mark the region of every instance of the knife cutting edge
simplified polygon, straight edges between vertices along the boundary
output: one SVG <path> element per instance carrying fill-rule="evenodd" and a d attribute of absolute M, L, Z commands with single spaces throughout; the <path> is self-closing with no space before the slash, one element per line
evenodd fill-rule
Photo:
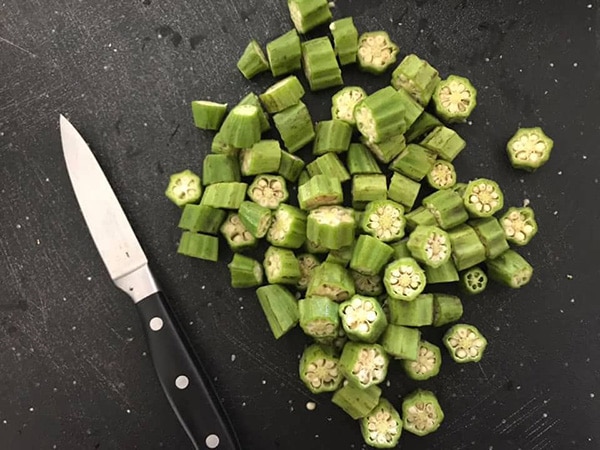
<path fill-rule="evenodd" d="M 62 146 L 69 176 L 88 229 L 113 282 L 132 299 L 141 317 L 155 369 L 165 394 L 175 413 L 196 449 L 240 449 L 239 443 L 225 411 L 220 403 L 208 376 L 175 318 L 149 267 L 147 259 L 121 206 L 102 170 L 87 144 L 70 122 L 61 114 L 60 123 Z"/>

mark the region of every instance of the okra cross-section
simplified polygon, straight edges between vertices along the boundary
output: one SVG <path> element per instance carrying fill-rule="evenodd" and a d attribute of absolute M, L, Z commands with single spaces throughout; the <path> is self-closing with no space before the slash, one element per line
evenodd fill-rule
<path fill-rule="evenodd" d="M 339 179 L 334 177 L 329 177 L 325 175 L 319 174 L 309 179 L 306 183 L 302 184 L 298 189 L 298 201 L 301 208 L 305 210 L 310 210 L 322 206 L 342 204 L 343 200 L 343 193 L 341 183 Z"/>
<path fill-rule="evenodd" d="M 319 344 L 313 344 L 305 349 L 300 361 L 299 370 L 301 379 L 311 392 L 316 393 L 331 392 L 337 390 L 343 381 L 343 377 L 339 365 L 339 360 L 330 348 L 320 346 Z"/>
<path fill-rule="evenodd" d="M 332 105 L 331 114 L 333 119 L 340 120 L 345 122 L 351 125 L 355 125 L 356 123 L 354 116 L 354 109 L 356 105 L 366 98 L 367 94 L 363 88 L 356 86 L 348 86 L 337 92 L 332 98 Z"/>
<path fill-rule="evenodd" d="M 475 326 L 467 324 L 456 324 L 449 329 L 444 336 L 443 341 L 451 356 L 457 363 L 479 362 L 483 355 L 487 345 L 487 340 Z"/>
<path fill-rule="evenodd" d="M 339 315 L 341 319 L 341 323 L 348 337 L 353 340 L 370 343 L 376 342 L 387 327 L 387 320 L 384 312 L 380 304 L 375 298 L 358 295 L 354 295 L 351 299 L 344 302 L 339 306 Z"/>
<path fill-rule="evenodd" d="M 399 100 L 396 90 L 393 87 L 389 86 L 370 95 L 356 105 L 354 112 L 354 116 L 358 130 L 362 135 L 370 141 L 378 143 L 398 134 L 402 134 L 406 129 L 404 118 L 404 109 L 402 104 Z"/>
<path fill-rule="evenodd" d="M 522 208 L 511 207 L 500 219 L 500 224 L 502 227 L 507 240 L 515 245 L 522 246 L 528 244 L 538 231 L 538 227 L 533 209 L 529 207 L 520 207 Z"/>
<path fill-rule="evenodd" d="M 402 432 L 402 420 L 398 411 L 394 408 L 390 402 L 382 398 L 374 409 L 365 417 L 361 419 L 361 430 L 364 441 L 369 446 L 375 448 L 396 448 Z"/>
<path fill-rule="evenodd" d="M 420 381 L 427 380 L 439 374 L 442 362 L 442 358 L 440 348 L 433 344 L 426 341 L 421 341 L 419 345 L 418 355 L 417 359 L 413 361 L 409 360 L 402 361 L 404 369 L 409 378 Z"/>
<path fill-rule="evenodd" d="M 328 297 L 316 296 L 311 296 L 298 302 L 300 317 L 300 325 L 305 334 L 320 341 L 331 341 L 337 337 L 340 323 L 338 311 L 339 305 Z"/>
<path fill-rule="evenodd" d="M 172 174 L 169 181 L 165 194 L 170 200 L 178 206 L 182 207 L 188 204 L 196 203 L 200 200 L 202 193 L 202 187 L 200 177 L 190 170 L 188 169 L 181 172 Z"/>
<path fill-rule="evenodd" d="M 553 140 L 545 134 L 539 126 L 534 128 L 520 128 L 516 133 L 509 141 L 506 148 L 511 165 L 515 168 L 530 171 L 534 171 L 543 165 L 549 160 L 553 146 Z"/>
<path fill-rule="evenodd" d="M 431 170 L 427 175 L 427 180 L 430 186 L 438 190 L 451 188 L 457 183 L 457 175 L 453 164 L 447 161 L 440 160 L 435 162 Z"/>
<path fill-rule="evenodd" d="M 279 205 L 287 200 L 289 196 L 284 178 L 280 176 L 270 175 L 258 175 L 248 188 L 248 195 L 253 201 L 262 206 L 271 209 L 276 209 Z"/>
<path fill-rule="evenodd" d="M 364 33 L 359 37 L 358 44 L 358 51 L 357 56 L 360 69 L 377 75 L 383 73 L 392 65 L 396 62 L 396 58 L 399 51 L 398 47 L 390 38 L 387 32 L 383 31 L 377 31 Z"/>
<path fill-rule="evenodd" d="M 409 301 L 414 300 L 417 296 L 423 292 L 426 284 L 426 278 L 425 273 L 414 259 L 410 258 L 400 258 L 389 264 L 386 268 L 384 278 L 384 284 L 388 295 L 394 299 Z"/>
<path fill-rule="evenodd" d="M 297 31 L 304 34 L 316 27 L 331 20 L 332 14 L 327 0 L 289 0 L 287 1 L 291 19 Z"/>
<path fill-rule="evenodd" d="M 368 235 L 360 235 L 353 250 L 350 262 L 350 268 L 367 276 L 376 275 L 380 273 L 383 268 L 394 254 L 394 249 L 380 240 Z"/>
<path fill-rule="evenodd" d="M 339 206 L 322 206 L 310 211 L 307 223 L 307 238 L 312 241 L 329 249 L 338 249 L 352 244 L 354 240 L 355 234 L 356 224 L 353 210 Z"/>
<path fill-rule="evenodd" d="M 280 285 L 273 284 L 260 287 L 255 291 L 274 337 L 278 339 L 294 327 L 298 323 L 299 317 L 297 302 L 293 294 L 287 289 Z"/>
<path fill-rule="evenodd" d="M 243 224 L 238 214 L 236 213 L 230 213 L 220 228 L 221 233 L 225 238 L 229 245 L 232 251 L 237 252 L 256 246 L 257 240 L 247 228 Z"/>
<path fill-rule="evenodd" d="M 434 226 L 417 226 L 415 230 L 411 233 L 407 243 L 407 246 L 410 251 L 413 258 L 426 265 L 436 268 L 447 262 L 451 256 L 451 243 L 448 234 L 443 230 Z"/>
<path fill-rule="evenodd" d="M 300 101 L 296 105 L 289 107 L 273 116 L 273 120 L 278 131 L 283 141 L 285 146 L 290 153 L 294 153 L 312 141 L 315 136 L 314 126 L 308 109 L 304 103 Z"/>
<path fill-rule="evenodd" d="M 306 239 L 306 213 L 302 211 L 298 208 L 287 204 L 281 204 L 274 213 L 272 223 L 267 233 L 267 240 L 273 245 L 286 248 L 297 249 L 302 246 Z"/>
<path fill-rule="evenodd" d="M 433 392 L 419 389 L 406 397 L 403 401 L 402 406 L 403 425 L 405 430 L 418 436 L 425 436 L 437 430 L 440 426 L 444 419 L 444 414 L 438 401 L 437 398 Z"/>
<path fill-rule="evenodd" d="M 327 297 L 336 302 L 341 302 L 347 300 L 355 294 L 355 289 L 352 277 L 345 268 L 338 264 L 328 262 L 324 262 L 314 270 L 307 291 L 307 297 L 314 296 L 322 296 Z"/>
<path fill-rule="evenodd" d="M 304 253 L 297 257 L 300 269 L 301 276 L 296 285 L 296 288 L 300 291 L 305 291 L 312 280 L 315 269 L 319 267 L 320 263 L 319 259 L 315 256 L 309 253 Z"/>
<path fill-rule="evenodd" d="M 476 266 L 464 272 L 461 276 L 461 283 L 463 290 L 470 294 L 478 294 L 482 292 L 486 289 L 487 285 L 488 277 L 482 269 Z"/>
<path fill-rule="evenodd" d="M 523 257 L 510 248 L 501 255 L 494 259 L 486 261 L 488 276 L 493 280 L 513 288 L 519 288 L 529 283 L 533 274 L 533 268 Z"/>
<path fill-rule="evenodd" d="M 384 242 L 392 242 L 401 239 L 405 233 L 405 224 L 404 211 L 403 207 L 399 204 L 390 200 L 374 201 L 367 204 L 361 225 L 364 232 L 369 234 Z"/>
<path fill-rule="evenodd" d="M 424 106 L 428 104 L 436 87 L 441 80 L 438 71 L 434 68 L 426 61 L 413 54 L 408 54 L 401 62 L 392 74 L 392 85 L 397 89 L 403 89 L 409 93 L 414 99 Z"/>
<path fill-rule="evenodd" d="M 465 206 L 469 213 L 473 217 L 490 217 L 503 208 L 504 202 L 504 196 L 500 188 L 497 183 L 491 180 L 483 178 L 479 178 L 470 182 L 467 187 L 463 197 Z"/>
<path fill-rule="evenodd" d="M 364 388 L 379 384 L 384 381 L 387 374 L 389 359 L 383 347 L 378 344 L 372 344 L 352 342 L 347 342 L 344 346 L 340 359 L 340 365 L 343 375 L 352 383 Z"/>
<path fill-rule="evenodd" d="M 257 261 L 251 258 L 235 253 L 232 260 L 228 265 L 230 272 L 232 288 L 244 288 L 260 286 L 263 281 L 263 269 L 261 264 Z"/>
<path fill-rule="evenodd" d="M 432 98 L 437 116 L 449 123 L 466 121 L 476 106 L 477 91 L 467 78 L 451 74 L 448 78 L 439 82 L 434 91 Z"/>
<path fill-rule="evenodd" d="M 356 62 L 358 49 L 358 31 L 355 25 L 352 17 L 346 17 L 331 23 L 329 27 L 334 41 L 334 47 L 340 63 L 342 66 Z"/>
<path fill-rule="evenodd" d="M 331 87 L 338 86 L 343 84 L 342 72 L 340 68 L 332 45 L 328 37 L 320 37 L 302 43 L 302 63 L 306 77 L 309 83 L 311 90 L 315 91 Z"/>
<path fill-rule="evenodd" d="M 289 284 L 294 285 L 297 283 L 301 276 L 299 264 L 292 250 L 270 246 L 265 253 L 264 262 L 264 269 L 269 283 L 274 284 Z"/>

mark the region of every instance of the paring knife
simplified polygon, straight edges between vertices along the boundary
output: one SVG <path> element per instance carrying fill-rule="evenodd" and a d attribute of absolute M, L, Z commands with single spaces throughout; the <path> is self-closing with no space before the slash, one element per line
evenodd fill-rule
<path fill-rule="evenodd" d="M 147 259 L 105 175 L 87 144 L 70 122 L 61 114 L 60 119 L 61 140 L 68 172 L 79 204 L 89 231 L 104 263 L 114 283 L 132 299 L 141 317 L 155 369 L 165 394 L 178 418 L 196 449 L 219 449 L 232 450 L 240 447 L 230 422 L 211 384 L 210 380 L 173 315 L 149 268 Z"/>

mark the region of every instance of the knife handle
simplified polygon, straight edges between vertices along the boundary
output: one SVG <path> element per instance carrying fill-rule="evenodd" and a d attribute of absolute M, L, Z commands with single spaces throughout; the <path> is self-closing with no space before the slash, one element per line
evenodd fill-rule
<path fill-rule="evenodd" d="M 187 338 L 182 331 L 170 309 L 163 293 L 159 291 L 136 303 L 137 308 L 142 320 L 154 366 L 165 394 L 178 418 L 196 449 L 239 450 L 240 446 L 226 413 L 218 399 L 209 377 L 193 351 Z"/>

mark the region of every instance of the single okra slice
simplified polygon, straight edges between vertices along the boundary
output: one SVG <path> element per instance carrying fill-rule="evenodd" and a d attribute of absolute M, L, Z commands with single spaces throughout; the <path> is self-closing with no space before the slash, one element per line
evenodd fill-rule
<path fill-rule="evenodd" d="M 312 279 L 315 270 L 320 264 L 319 259 L 315 256 L 309 253 L 298 255 L 297 259 L 299 264 L 301 276 L 296 285 L 296 288 L 300 291 L 306 291 L 306 290 Z"/>
<path fill-rule="evenodd" d="M 420 294 L 415 300 L 410 302 L 389 298 L 387 304 L 389 311 L 389 322 L 394 325 L 414 327 L 428 326 L 433 324 L 434 298 L 433 294 Z"/>
<path fill-rule="evenodd" d="M 408 210 L 412 209 L 420 192 L 421 184 L 399 173 L 394 173 L 390 182 L 387 194 L 388 198 L 402 205 Z"/>
<path fill-rule="evenodd" d="M 261 47 L 257 41 L 253 39 L 249 42 L 237 63 L 237 67 L 244 77 L 249 80 L 260 73 L 269 70 L 269 63 Z"/>
<path fill-rule="evenodd" d="M 315 296 L 300 300 L 298 303 L 300 318 L 300 326 L 306 335 L 321 341 L 331 341 L 337 337 L 340 326 L 340 321 L 338 311 L 340 305 L 327 297 Z"/>
<path fill-rule="evenodd" d="M 267 279 L 270 284 L 289 284 L 294 285 L 297 283 L 301 276 L 299 264 L 292 250 L 270 246 L 265 253 L 265 257 L 263 263 Z"/>
<path fill-rule="evenodd" d="M 402 431 L 402 420 L 398 412 L 389 401 L 382 398 L 377 405 L 368 415 L 361 419 L 361 432 L 365 443 L 369 446 L 375 448 L 396 448 L 398 444 Z"/>
<path fill-rule="evenodd" d="M 494 217 L 488 217 L 469 221 L 468 225 L 474 229 L 486 250 L 486 257 L 489 259 L 494 259 L 500 255 L 509 248 L 505 233 L 499 221 Z"/>
<path fill-rule="evenodd" d="M 451 189 L 455 192 L 461 196 L 461 198 L 464 198 L 464 195 L 468 186 L 468 184 L 466 183 L 461 182 L 457 182 Z"/>
<path fill-rule="evenodd" d="M 413 98 L 423 106 L 428 104 L 436 87 L 441 80 L 438 71 L 426 61 L 413 54 L 408 54 L 401 62 L 398 66 L 392 73 L 392 77 L 391 84 L 398 90 L 402 89 L 409 93 Z"/>
<path fill-rule="evenodd" d="M 263 282 L 263 269 L 261 264 L 252 258 L 235 253 L 232 260 L 228 265 L 230 273 L 232 287 L 237 288 L 244 288 L 260 286 Z"/>
<path fill-rule="evenodd" d="M 352 383 L 363 389 L 379 384 L 385 380 L 387 373 L 389 363 L 389 359 L 383 347 L 378 344 L 372 344 L 353 342 L 348 341 L 344 346 L 340 359 L 340 367 L 344 376 Z"/>
<path fill-rule="evenodd" d="M 396 62 L 396 58 L 400 48 L 391 40 L 387 32 L 383 31 L 375 31 L 364 33 L 359 37 L 357 56 L 359 68 L 364 71 L 378 75 L 383 73 Z"/>
<path fill-rule="evenodd" d="M 533 209 L 529 207 L 512 207 L 500 218 L 499 222 L 508 241 L 516 245 L 521 246 L 528 244 L 533 237 L 537 234 L 538 228 Z"/>
<path fill-rule="evenodd" d="M 417 360 L 419 349 L 419 345 L 421 338 L 421 332 L 417 329 L 397 325 L 389 324 L 381 338 L 381 344 L 387 353 L 395 358 L 400 359 Z"/>
<path fill-rule="evenodd" d="M 271 86 L 262 94 L 259 97 L 267 112 L 273 114 L 284 110 L 297 104 L 305 94 L 305 91 L 302 85 L 296 76 L 291 75 Z"/>
<path fill-rule="evenodd" d="M 304 244 L 304 247 L 306 251 L 312 254 L 327 254 L 329 251 L 329 249 L 308 239 L 307 238 Z"/>
<path fill-rule="evenodd" d="M 545 134 L 543 130 L 539 127 L 533 128 L 520 128 L 509 141 L 506 148 L 511 165 L 517 169 L 521 169 L 532 172 L 539 168 L 549 160 L 553 146 L 553 140 Z"/>
<path fill-rule="evenodd" d="M 332 18 L 332 14 L 327 0 L 289 0 L 287 1 L 291 19 L 295 27 L 298 32 L 304 34 L 316 27 L 330 21 Z"/>
<path fill-rule="evenodd" d="M 299 315 L 297 301 L 293 294 L 283 286 L 274 284 L 264 286 L 260 287 L 255 291 L 274 337 L 278 339 L 296 326 L 299 320 Z"/>
<path fill-rule="evenodd" d="M 241 221 L 237 213 L 230 213 L 220 228 L 221 233 L 225 238 L 233 252 L 238 252 L 256 246 L 257 240 L 245 227 Z"/>
<path fill-rule="evenodd" d="M 298 181 L 300 176 L 304 169 L 305 165 L 304 161 L 300 158 L 287 152 L 282 150 L 280 164 L 277 173 L 285 178 L 287 181 L 294 182 Z"/>
<path fill-rule="evenodd" d="M 436 153 L 440 159 L 452 162 L 466 146 L 466 142 L 453 130 L 444 126 L 438 126 L 431 131 L 420 143 L 420 145 Z"/>
<path fill-rule="evenodd" d="M 352 135 L 352 127 L 344 121 L 333 119 L 335 120 L 322 121 L 317 124 L 316 129 L 316 137 L 313 146 L 313 155 L 322 155 L 329 152 L 339 153 L 346 152 L 348 149 Z"/>
<path fill-rule="evenodd" d="M 358 295 L 354 295 L 352 298 L 339 305 L 339 314 L 341 322 L 346 334 L 351 340 L 370 343 L 375 343 L 387 327 L 387 320 L 384 312 L 379 303 L 375 298 Z"/>
<path fill-rule="evenodd" d="M 324 262 L 313 271 L 312 278 L 309 283 L 307 291 L 307 297 L 314 296 L 325 296 L 336 302 L 341 302 L 346 300 L 355 294 L 355 289 L 352 277 L 344 267 L 330 262 Z"/>
<path fill-rule="evenodd" d="M 211 153 L 216 154 L 220 154 L 230 156 L 237 159 L 239 151 L 239 149 L 229 144 L 224 141 L 223 136 L 219 131 L 213 138 L 211 145 Z"/>
<path fill-rule="evenodd" d="M 399 204 L 390 200 L 372 201 L 367 206 L 362 221 L 361 226 L 364 232 L 371 235 L 384 242 L 392 242 L 401 239 L 405 233 L 405 226 L 404 211 L 403 207 Z"/>
<path fill-rule="evenodd" d="M 426 226 L 433 226 L 438 224 L 436 219 L 433 213 L 429 209 L 424 206 L 420 206 L 405 215 L 406 225 L 409 230 L 414 230 L 417 226 L 421 225 Z M 461 204 L 462 206 L 462 199 Z"/>
<path fill-rule="evenodd" d="M 382 278 L 379 274 L 368 276 L 355 271 L 350 271 L 351 275 L 354 281 L 356 293 L 360 295 L 370 296 L 372 297 L 381 295 L 384 291 L 383 283 Z"/>
<path fill-rule="evenodd" d="M 356 105 L 366 98 L 367 94 L 363 88 L 356 86 L 349 86 L 343 88 L 332 97 L 332 104 L 331 115 L 334 120 L 340 120 L 350 125 L 354 126 L 356 123 L 354 116 L 354 109 Z"/>
<path fill-rule="evenodd" d="M 354 241 L 356 224 L 353 210 L 339 206 L 321 206 L 310 211 L 307 223 L 307 238 L 312 241 L 329 249 L 334 250 L 351 245 Z"/>
<path fill-rule="evenodd" d="M 435 226 L 417 226 L 414 231 L 410 234 L 407 244 L 413 258 L 419 262 L 435 268 L 439 267 L 445 263 L 450 259 L 452 249 L 450 239 L 447 232 Z"/>
<path fill-rule="evenodd" d="M 399 134 L 388 138 L 381 142 L 377 143 L 370 141 L 365 136 L 361 136 L 361 141 L 380 162 L 387 164 L 403 152 L 406 147 L 405 137 L 401 134 Z"/>
<path fill-rule="evenodd" d="M 446 231 L 466 222 L 469 216 L 464 204 L 463 199 L 459 194 L 451 190 L 439 190 L 428 196 L 423 199 L 423 204 L 433 215 L 439 227 Z"/>
<path fill-rule="evenodd" d="M 339 389 L 332 395 L 332 402 L 342 409 L 355 420 L 365 417 L 376 407 L 379 402 L 381 394 L 381 390 L 378 386 L 374 386 L 364 389 L 349 382 L 345 381 Z"/>
<path fill-rule="evenodd" d="M 390 165 L 391 169 L 408 177 L 415 181 L 420 181 L 424 179 L 434 166 L 436 157 L 434 153 L 422 146 L 415 144 L 408 144 L 404 150 L 394 159 Z"/>
<path fill-rule="evenodd" d="M 351 244 L 353 245 L 347 246 L 336 250 L 332 250 L 327 254 L 326 262 L 336 263 L 344 267 L 347 267 L 352 257 L 355 247 L 355 243 Z"/>
<path fill-rule="evenodd" d="M 379 274 L 384 267 L 394 254 L 394 249 L 380 240 L 368 235 L 360 235 L 356 242 L 350 263 L 350 268 L 364 275 L 370 276 Z"/>
<path fill-rule="evenodd" d="M 438 127 L 443 125 L 438 118 L 431 114 L 426 111 L 424 111 L 406 132 L 405 135 L 406 140 L 409 144 L 417 141 L 427 135 L 433 130 Z"/>
<path fill-rule="evenodd" d="M 202 195 L 202 187 L 200 177 L 190 170 L 188 169 L 181 172 L 172 174 L 169 179 L 169 183 L 166 189 L 165 194 L 167 198 L 180 207 L 182 207 L 188 204 L 193 204 L 198 202 Z"/>
<path fill-rule="evenodd" d="M 449 259 L 447 262 L 436 268 L 428 266 L 425 267 L 425 271 L 428 284 L 432 284 L 449 283 L 459 281 L 459 275 L 454 263 L 452 259 Z"/>
<path fill-rule="evenodd" d="M 404 118 L 404 108 L 397 95 L 397 91 L 392 87 L 388 86 L 368 96 L 357 104 L 354 110 L 354 116 L 358 130 L 368 141 L 378 143 L 382 142 L 392 137 L 403 134 L 406 129 Z"/>
<path fill-rule="evenodd" d="M 437 190 L 448 189 L 453 187 L 457 181 L 457 175 L 453 164 L 447 161 L 441 160 L 435 162 L 431 170 L 427 175 L 427 181 L 431 187 Z"/>
<path fill-rule="evenodd" d="M 216 234 L 226 217 L 226 212 L 222 210 L 202 205 L 187 204 L 184 208 L 179 222 L 178 227 L 183 230 L 208 234 Z"/>
<path fill-rule="evenodd" d="M 230 209 L 238 209 L 245 197 L 248 186 L 246 183 L 236 182 L 224 182 L 220 183 L 212 184 L 206 187 L 204 195 L 201 200 L 201 204 L 215 208 Z"/>
<path fill-rule="evenodd" d="M 349 172 L 352 176 L 360 174 L 381 174 L 382 172 L 378 164 L 373 155 L 365 145 L 357 143 L 351 143 L 347 155 L 347 164 Z"/>
<path fill-rule="evenodd" d="M 529 283 L 533 274 L 533 268 L 523 257 L 513 250 L 509 249 L 501 255 L 494 259 L 486 261 L 488 276 L 493 280 L 513 288 L 519 288 Z"/>
<path fill-rule="evenodd" d="M 408 92 L 403 89 L 397 90 L 397 96 L 399 100 L 403 104 L 405 113 L 405 125 L 408 130 L 411 127 L 421 115 L 424 111 L 423 106 L 416 101 Z"/>
<path fill-rule="evenodd" d="M 358 40 L 359 34 L 352 17 L 346 17 L 332 22 L 329 26 L 334 42 L 334 46 L 335 52 L 338 57 L 341 66 L 354 63 L 356 62 L 358 49 Z"/>
<path fill-rule="evenodd" d="M 240 165 L 241 175 L 248 176 L 270 173 L 277 173 L 280 165 L 282 151 L 278 140 L 261 140 L 253 145 L 249 148 L 242 149 L 240 152 Z"/>
<path fill-rule="evenodd" d="M 236 148 L 247 148 L 260 141 L 261 133 L 261 124 L 259 114 L 259 107 L 247 104 L 245 105 L 238 105 L 234 107 L 224 120 L 219 132 L 224 142 Z"/>
<path fill-rule="evenodd" d="M 301 49 L 300 40 L 297 31 L 294 29 L 278 37 L 267 44 L 266 49 L 272 75 L 275 77 L 291 73 L 301 68 Z"/>
<path fill-rule="evenodd" d="M 461 323 L 453 325 L 445 334 L 443 340 L 444 344 L 448 350 L 453 360 L 459 363 L 478 362 L 481 360 L 487 345 L 487 340 L 475 326 Z"/>
<path fill-rule="evenodd" d="M 419 389 L 403 399 L 402 407 L 403 425 L 405 430 L 418 436 L 424 436 L 434 432 L 439 428 L 444 419 L 444 414 L 434 393 L 430 391 Z"/>
<path fill-rule="evenodd" d="M 218 260 L 218 237 L 188 231 L 184 231 L 181 237 L 177 252 L 182 255 L 215 262 Z"/>
<path fill-rule="evenodd" d="M 361 174 L 359 175 L 354 175 L 352 179 L 352 190 L 351 188 L 353 202 L 368 202 L 380 200 L 385 200 L 387 197 L 387 179 L 385 175 L 381 174 Z"/>
<path fill-rule="evenodd" d="M 222 123 L 227 112 L 227 103 L 223 104 L 210 101 L 200 100 L 196 101 L 192 101 L 191 105 L 194 122 L 197 128 L 208 130 L 219 130 Z"/>
<path fill-rule="evenodd" d="M 298 178 L 297 186 L 299 187 L 301 186 L 310 180 L 311 177 L 306 169 L 304 169 L 300 174 L 300 175 Z"/>
<path fill-rule="evenodd" d="M 423 340 L 419 344 L 418 358 L 415 361 L 407 360 L 402 361 L 403 367 L 408 377 L 414 380 L 423 381 L 438 375 L 442 362 L 442 358 L 440 348 L 433 344 Z"/>
<path fill-rule="evenodd" d="M 271 210 L 256 203 L 249 201 L 243 201 L 240 206 L 238 213 L 240 219 L 248 231 L 256 238 L 261 238 L 265 236 L 271 225 L 272 219 L 272 214 Z"/>
<path fill-rule="evenodd" d="M 258 175 L 250 185 L 248 188 L 248 196 L 256 203 L 270 209 L 275 209 L 289 198 L 289 194 L 286 187 L 286 183 L 284 177 L 273 175 Z"/>
<path fill-rule="evenodd" d="M 342 72 L 340 68 L 332 45 L 328 37 L 320 37 L 302 43 L 302 63 L 306 77 L 309 83 L 311 90 L 315 91 L 341 85 L 343 84 Z"/>
<path fill-rule="evenodd" d="M 340 363 L 338 357 L 335 356 L 333 349 L 316 344 L 313 344 L 305 349 L 300 360 L 299 369 L 300 378 L 311 392 L 316 394 L 326 392 L 332 392 L 337 390 L 343 381 L 343 377 L 339 367 Z"/>
<path fill-rule="evenodd" d="M 408 241 L 408 237 L 399 241 L 390 244 L 393 249 L 394 249 L 394 259 L 398 259 L 408 257 L 412 257 L 412 255 L 407 245 Z"/>
<path fill-rule="evenodd" d="M 343 193 L 340 179 L 319 174 L 314 176 L 298 188 L 298 201 L 301 208 L 305 210 L 310 210 L 321 206 L 343 204 Z"/>
<path fill-rule="evenodd" d="M 259 111 L 258 111 L 261 133 L 271 130 L 271 126 L 269 120 L 269 116 L 264 109 L 262 105 L 258 96 L 254 93 L 250 91 L 237 105 L 251 105 L 257 107 Z"/>
<path fill-rule="evenodd" d="M 476 266 L 469 269 L 461 274 L 461 286 L 466 293 L 474 295 L 483 292 L 487 286 L 488 278 L 484 271 L 480 267 Z"/>
<path fill-rule="evenodd" d="M 434 91 L 432 98 L 436 114 L 440 118 L 448 123 L 465 122 L 476 106 L 477 91 L 467 78 L 451 74 L 448 78 L 439 82 Z"/>
<path fill-rule="evenodd" d="M 412 301 L 422 293 L 426 284 L 426 276 L 423 270 L 413 258 L 401 258 L 395 260 L 386 267 L 384 277 L 384 285 L 388 294 L 391 298 L 399 300 Z"/>
<path fill-rule="evenodd" d="M 503 208 L 504 202 L 504 196 L 498 184 L 494 181 L 484 178 L 480 178 L 470 182 L 467 187 L 463 197 L 464 205 L 471 217 L 490 217 Z"/>
<path fill-rule="evenodd" d="M 462 224 L 448 231 L 452 249 L 452 255 L 456 268 L 460 271 L 470 268 L 486 260 L 486 250 L 474 229 L 466 224 Z"/>
<path fill-rule="evenodd" d="M 238 160 L 235 156 L 233 156 L 222 154 L 209 154 L 204 158 L 203 165 L 203 174 L 202 179 L 203 185 L 207 185 L 225 182 L 240 182 L 241 180 L 240 168 Z"/>
<path fill-rule="evenodd" d="M 350 175 L 345 167 L 336 153 L 329 152 L 318 157 L 307 165 L 306 168 L 311 177 L 318 175 L 325 175 L 331 178 L 336 178 L 343 182 L 350 180 Z"/>
<path fill-rule="evenodd" d="M 273 220 L 266 236 L 268 242 L 275 246 L 293 249 L 298 249 L 303 245 L 306 239 L 306 213 L 302 211 L 298 208 L 287 204 L 281 204 L 273 214 Z"/>
<path fill-rule="evenodd" d="M 274 115 L 273 118 L 275 125 L 283 141 L 285 146 L 290 153 L 294 153 L 312 141 L 315 136 L 314 126 L 309 112 L 306 106 L 303 102 L 299 103 L 284 110 Z"/>
<path fill-rule="evenodd" d="M 440 327 L 450 323 L 458 321 L 463 316 L 463 306 L 459 297 L 453 295 L 443 294 L 434 294 L 433 327 Z"/>

